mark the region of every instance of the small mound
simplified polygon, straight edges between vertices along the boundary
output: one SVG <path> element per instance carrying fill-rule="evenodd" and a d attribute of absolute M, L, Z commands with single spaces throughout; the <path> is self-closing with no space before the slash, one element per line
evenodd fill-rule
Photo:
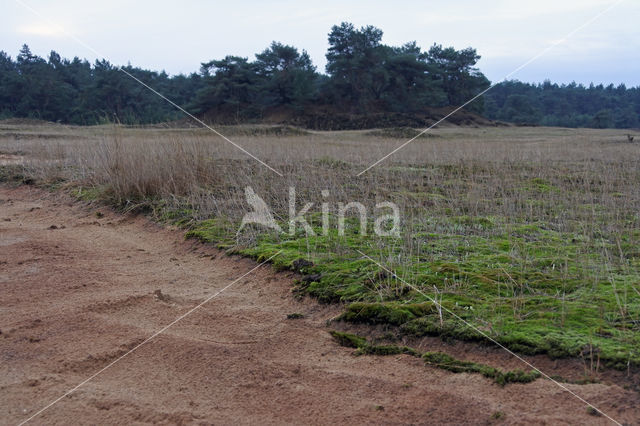
<path fill-rule="evenodd" d="M 419 135 L 422 131 L 411 127 L 393 127 L 391 128 L 375 129 L 364 133 L 368 136 L 389 138 L 398 139 L 410 139 L 415 137 Z M 438 137 L 440 136 L 429 132 L 426 132 L 419 136 L 422 137 L 427 137 L 431 138 Z"/>
<path fill-rule="evenodd" d="M 227 136 L 299 136 L 306 135 L 310 133 L 301 128 L 285 124 L 274 125 L 266 124 L 233 124 L 217 123 L 207 120 L 207 124 L 216 130 Z M 143 125 L 132 125 L 126 127 L 137 128 L 162 129 L 174 130 L 172 129 L 205 129 L 201 124 L 197 123 L 190 119 L 184 119 L 175 121 Z"/>
<path fill-rule="evenodd" d="M 224 135 L 241 136 L 276 136 L 280 137 L 285 136 L 302 136 L 310 134 L 306 130 L 296 127 L 288 125 L 238 125 L 236 126 L 222 126 L 218 128 Z"/>
<path fill-rule="evenodd" d="M 0 120 L 0 125 L 22 125 L 37 126 L 54 125 L 58 123 L 56 123 L 44 120 L 32 118 L 9 118 Z"/>

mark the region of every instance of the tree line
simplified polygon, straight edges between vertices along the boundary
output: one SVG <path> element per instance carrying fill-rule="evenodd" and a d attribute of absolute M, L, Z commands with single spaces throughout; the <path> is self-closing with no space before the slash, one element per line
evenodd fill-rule
<path fill-rule="evenodd" d="M 123 73 L 115 66 L 104 60 L 96 61 L 93 65 L 76 57 L 72 60 L 62 58 L 53 50 L 47 60 L 32 54 L 28 46 L 24 44 L 15 61 L 4 52 L 0 52 L 0 118 L 17 117 L 26 117 L 58 122 L 85 125 L 116 121 L 130 124 L 160 122 L 177 116 L 172 106 Z M 169 77 L 166 73 L 144 70 L 130 65 L 122 68 L 161 92 L 170 95 L 178 104 L 188 102 L 202 85 L 202 78 L 197 74 Z"/>
<path fill-rule="evenodd" d="M 275 41 L 252 60 L 246 57 L 230 56 L 203 63 L 198 73 L 173 76 L 128 65 L 121 68 L 190 111 L 202 115 L 231 117 L 239 121 L 258 120 L 270 111 L 305 112 L 321 106 L 335 114 L 366 114 L 386 112 L 420 114 L 432 108 L 458 106 L 488 87 L 491 83 L 476 66 L 480 57 L 472 47 L 460 50 L 435 44 L 425 51 L 413 41 L 397 47 L 382 44 L 382 30 L 372 26 L 357 28 L 348 22 L 331 27 L 325 73 L 318 72 L 307 52 Z M 92 64 L 77 57 L 69 60 L 52 51 L 47 59 L 34 55 L 25 44 L 14 61 L 7 53 L 0 51 L 0 118 L 27 117 L 73 124 L 93 124 L 116 121 L 128 124 L 156 123 L 183 117 L 176 109 L 104 59 Z M 637 127 L 640 110 L 639 88 L 545 84 L 535 85 L 511 81 L 501 83 L 465 109 L 496 119 L 524 124 L 536 124 L 578 127 Z"/>
<path fill-rule="evenodd" d="M 532 84 L 515 81 L 506 81 L 495 86 L 485 95 L 484 114 L 488 118 L 526 125 L 535 125 L 569 127 L 616 128 L 640 128 L 640 87 L 628 88 L 623 84 L 616 86 L 612 84 L 605 86 L 601 84 L 587 86 L 575 83 L 559 85 L 546 81 L 540 84 Z"/>

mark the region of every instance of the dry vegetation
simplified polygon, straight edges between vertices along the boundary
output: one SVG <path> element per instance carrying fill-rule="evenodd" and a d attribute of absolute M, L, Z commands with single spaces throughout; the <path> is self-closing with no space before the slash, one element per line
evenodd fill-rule
<path fill-rule="evenodd" d="M 184 226 L 192 236 L 236 252 L 261 259 L 283 249 L 275 265 L 299 270 L 306 277 L 295 287 L 299 294 L 309 294 L 325 302 L 346 301 L 344 320 L 388 325 L 395 334 L 432 335 L 469 340 L 483 340 L 451 318 L 442 318 L 429 301 L 358 254 L 356 248 L 385 264 L 409 282 L 438 297 L 443 304 L 511 348 L 520 352 L 582 357 L 592 372 L 602 363 L 622 369 L 640 367 L 640 145 L 627 142 L 626 131 L 542 128 L 441 128 L 421 138 L 359 178 L 356 174 L 403 142 L 410 129 L 387 131 L 307 132 L 289 128 L 241 127 L 221 129 L 233 140 L 285 175 L 280 177 L 208 131 L 197 129 L 147 129 L 104 126 L 86 128 L 6 124 L 0 126 L 0 154 L 24 156 L 24 170 L 6 172 L 30 177 L 39 182 L 68 189 L 81 199 L 107 201 L 124 209 L 141 209 L 161 220 Z M 274 209 L 276 218 L 284 225 L 288 217 L 288 187 L 296 186 L 298 210 L 306 201 L 315 203 L 306 218 L 319 230 L 320 203 L 328 202 L 334 214 L 339 202 L 359 201 L 373 212 L 376 201 L 393 201 L 402 211 L 401 237 L 360 236 L 355 218 L 346 235 L 338 237 L 334 220 L 329 236 L 308 236 L 300 228 L 295 236 L 280 235 L 255 227 L 236 232 L 242 216 L 248 209 L 244 199 L 244 187 L 250 186 Z M 330 197 L 319 195 L 326 188 Z"/>

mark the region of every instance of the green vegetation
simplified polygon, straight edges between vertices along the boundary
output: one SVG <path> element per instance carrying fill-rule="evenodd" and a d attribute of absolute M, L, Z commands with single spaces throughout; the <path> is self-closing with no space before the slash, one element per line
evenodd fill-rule
<path fill-rule="evenodd" d="M 540 377 L 540 373 L 533 371 L 527 373 L 518 369 L 506 372 L 484 364 L 458 360 L 442 352 L 428 352 L 422 355 L 426 364 L 449 371 L 456 373 L 477 373 L 492 379 L 499 385 L 504 385 L 510 383 L 528 383 L 533 381 Z"/>
<path fill-rule="evenodd" d="M 183 118 L 173 107 L 125 74 L 121 70 L 148 84 L 176 103 L 219 123 L 236 123 L 240 120 L 260 120 L 272 113 L 281 117 L 274 121 L 305 122 L 309 128 L 321 122 L 324 128 L 344 127 L 337 118 L 341 114 L 369 114 L 373 112 L 424 112 L 426 108 L 458 105 L 489 85 L 489 81 L 474 66 L 480 57 L 472 47 L 458 51 L 435 44 L 426 52 L 413 42 L 396 47 L 381 44 L 382 31 L 370 25 L 357 29 L 350 22 L 332 27 L 329 38 L 326 75 L 318 73 L 307 52 L 275 41 L 252 61 L 248 58 L 230 55 L 203 63 L 199 73 L 172 76 L 131 66 L 118 67 L 103 59 L 92 64 L 76 57 L 72 60 L 62 58 L 53 50 L 47 60 L 33 54 L 25 44 L 15 60 L 0 50 L 0 118 L 27 117 L 76 124 L 94 124 L 114 121 L 129 124 L 153 123 Z M 482 100 L 470 106 L 471 110 L 482 111 Z M 316 110 L 309 118 L 303 108 Z"/>
<path fill-rule="evenodd" d="M 20 183 L 29 184 L 33 183 L 33 179 L 30 178 L 24 175 L 23 167 L 15 165 L 5 165 L 0 167 L 0 183 L 13 183 L 15 184 Z"/>
<path fill-rule="evenodd" d="M 72 195 L 77 198 L 83 201 L 92 201 L 103 200 L 108 196 L 105 193 L 105 188 L 97 187 L 89 187 L 85 188 L 82 187 L 72 190 Z"/>
<path fill-rule="evenodd" d="M 406 354 L 417 357 L 422 357 L 426 364 L 432 366 L 450 371 L 456 373 L 477 373 L 493 380 L 500 385 L 505 385 L 509 383 L 529 383 L 540 377 L 539 373 L 535 371 L 527 373 L 520 370 L 514 370 L 505 372 L 499 369 L 494 368 L 484 364 L 458 360 L 442 352 L 428 352 L 421 354 L 417 351 L 411 348 L 405 346 L 387 345 L 375 345 L 368 342 L 367 339 L 350 333 L 335 331 L 329 331 L 332 336 L 339 344 L 343 346 L 357 349 L 354 355 L 391 355 Z"/>
<path fill-rule="evenodd" d="M 618 128 L 634 128 L 639 126 L 640 105 L 639 88 L 628 89 L 623 83 L 615 87 L 612 83 L 606 87 L 602 84 L 596 85 L 592 84 L 587 87 L 575 83 L 559 85 L 548 81 L 538 84 L 523 83 L 518 81 L 507 81 L 499 84 L 485 95 L 485 113 L 488 118 L 512 122 L 520 124 L 569 127 Z"/>
<path fill-rule="evenodd" d="M 590 269 L 602 261 L 599 252 L 603 243 L 608 250 L 618 250 L 614 245 L 546 229 L 542 224 L 513 225 L 483 218 L 453 217 L 446 220 L 448 228 L 472 231 L 467 235 L 425 233 L 418 236 L 430 249 L 430 258 L 417 256 L 394 268 L 403 281 L 397 279 L 354 250 L 361 250 L 376 255 L 371 249 L 371 238 L 358 235 L 354 226 L 343 238 L 336 235 L 308 237 L 303 234 L 285 239 L 273 234 L 260 235 L 254 246 L 239 248 L 233 238 L 235 227 L 227 221 L 209 220 L 195 224 L 186 236 L 215 244 L 232 252 L 263 260 L 282 250 L 273 262 L 278 268 L 295 270 L 294 262 L 302 258 L 311 260 L 296 288 L 297 294 L 307 294 L 327 303 L 340 301 L 348 303 L 340 319 L 348 322 L 396 326 L 402 334 L 414 336 L 439 336 L 443 338 L 492 343 L 485 337 L 445 311 L 452 311 L 506 347 L 523 354 L 547 354 L 552 357 L 596 357 L 605 365 L 624 370 L 629 365 L 640 366 L 640 293 L 640 265 L 637 261 L 595 281 L 581 265 L 584 261 Z M 432 299 L 438 299 L 446 310 L 440 315 Z M 423 295 L 406 285 L 404 281 L 419 285 Z M 312 257 L 307 254 L 310 246 L 314 248 Z M 337 252 L 336 241 L 340 242 L 341 251 Z M 634 251 L 633 246 L 627 244 L 625 249 Z"/>
<path fill-rule="evenodd" d="M 387 345 L 372 345 L 364 338 L 353 334 L 336 331 L 331 331 L 330 333 L 335 340 L 341 345 L 346 347 L 357 348 L 355 355 L 378 355 L 382 356 L 391 355 L 405 354 L 418 357 L 421 356 L 419 352 L 411 348 L 405 346 Z"/>
<path fill-rule="evenodd" d="M 331 331 L 330 334 L 341 346 L 355 348 L 357 349 L 368 345 L 367 339 L 353 334 L 343 332 L 335 331 Z"/>
<path fill-rule="evenodd" d="M 74 195 L 86 201 L 103 200 L 127 211 L 139 210 L 163 222 L 183 227 L 186 236 L 259 261 L 273 257 L 274 267 L 298 272 L 293 294 L 343 306 L 341 321 L 374 325 L 398 336 L 429 336 L 491 344 L 493 340 L 518 353 L 577 358 L 592 366 L 636 370 L 640 365 L 640 171 L 637 164 L 639 146 L 619 140 L 620 132 L 586 131 L 573 132 L 563 129 L 441 129 L 438 138 L 423 142 L 427 152 L 421 158 L 412 153 L 355 177 L 364 166 L 349 161 L 371 154 L 374 143 L 360 132 L 334 132 L 329 139 L 318 133 L 297 137 L 248 137 L 242 142 L 255 153 L 285 152 L 284 157 L 273 155 L 274 164 L 286 174 L 282 178 L 249 159 L 228 158 L 224 148 L 194 131 L 156 131 L 118 128 L 106 130 L 115 135 L 86 143 L 73 138 L 59 142 L 8 138 L 4 153 L 19 150 L 42 160 L 38 169 L 25 168 L 19 172 L 25 179 L 46 178 L 47 185 L 65 177 L 64 188 L 74 188 Z M 248 208 L 244 195 L 248 185 L 265 201 L 285 233 L 251 224 L 239 229 Z M 376 236 L 373 231 L 377 201 L 393 201 L 402 212 L 399 236 Z M 344 234 L 339 233 L 336 215 L 340 203 L 362 201 L 370 215 L 363 232 L 355 212 L 346 217 Z M 313 233 L 299 225 L 289 234 L 288 186 L 296 187 L 296 209 L 315 203 L 304 216 Z M 329 204 L 328 229 L 324 232 L 321 202 Z M 88 130 L 67 128 L 48 132 L 59 135 Z M 298 144 L 311 150 L 299 156 Z"/>

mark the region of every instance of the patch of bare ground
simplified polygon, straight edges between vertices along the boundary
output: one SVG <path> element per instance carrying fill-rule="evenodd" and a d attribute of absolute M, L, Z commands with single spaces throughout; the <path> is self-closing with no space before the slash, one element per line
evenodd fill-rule
<path fill-rule="evenodd" d="M 293 276 L 263 266 L 172 327 L 108 369 L 32 420 L 36 424 L 90 424 L 158 423 L 187 424 L 318 424 L 343 423 L 429 424 L 437 423 L 512 424 L 608 424 L 604 417 L 591 415 L 583 403 L 547 380 L 501 387 L 478 375 L 457 374 L 426 367 L 421 360 L 406 355 L 385 357 L 353 356 L 351 349 L 338 346 L 327 332 L 326 322 L 340 311 L 338 306 L 319 305 L 311 300 L 296 300 L 290 293 Z M 250 260 L 225 256 L 215 249 L 183 240 L 182 232 L 160 227 L 139 216 L 121 216 L 102 208 L 99 216 L 94 207 L 73 203 L 61 194 L 55 195 L 25 186 L 14 188 L 0 187 L 0 424 L 15 424 L 24 420 L 256 265 Z M 638 424 L 640 401 L 638 393 L 624 388 L 624 382 L 604 377 L 602 383 L 566 386 L 624 424 Z M 469 345 L 447 346 L 435 339 L 416 342 L 421 350 L 442 350 L 510 368 L 518 365 L 502 353 Z M 559 362 L 558 373 L 569 376 L 570 362 Z M 534 362 L 553 370 L 552 362 L 533 357 Z M 303 313 L 304 318 L 286 319 L 290 313 Z"/>

